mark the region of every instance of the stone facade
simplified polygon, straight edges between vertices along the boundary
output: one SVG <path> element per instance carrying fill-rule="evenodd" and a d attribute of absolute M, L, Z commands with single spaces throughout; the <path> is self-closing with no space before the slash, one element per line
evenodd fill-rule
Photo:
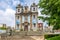
<path fill-rule="evenodd" d="M 19 4 L 19 6 L 18 4 L 16 8 L 15 21 L 15 27 L 17 31 L 37 31 L 39 27 L 38 26 L 38 7 L 34 2 L 30 7 L 30 8 L 26 5 L 27 6 L 23 6 Z M 29 11 L 29 9 L 30 9 L 30 10 Z"/>

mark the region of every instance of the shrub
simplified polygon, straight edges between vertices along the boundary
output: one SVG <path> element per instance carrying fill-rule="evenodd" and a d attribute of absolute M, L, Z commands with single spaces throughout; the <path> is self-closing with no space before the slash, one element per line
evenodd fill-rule
<path fill-rule="evenodd" d="M 59 36 L 59 34 L 54 34 L 56 35 L 44 35 L 45 37 L 45 39 L 51 38 L 57 36 Z"/>
<path fill-rule="evenodd" d="M 60 36 L 54 36 L 56 37 L 49 38 L 46 40 L 60 40 Z"/>

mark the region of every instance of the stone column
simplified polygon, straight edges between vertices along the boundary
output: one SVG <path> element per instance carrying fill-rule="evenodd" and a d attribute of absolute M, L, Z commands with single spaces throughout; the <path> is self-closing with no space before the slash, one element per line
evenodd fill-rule
<path fill-rule="evenodd" d="M 20 27 L 22 30 L 22 16 L 20 14 Z"/>
<path fill-rule="evenodd" d="M 30 16 L 30 30 L 32 30 L 32 13 Z"/>
<path fill-rule="evenodd" d="M 16 14 L 15 16 L 15 30 L 16 28 Z"/>
<path fill-rule="evenodd" d="M 38 29 L 38 14 L 36 15 L 37 25 L 37 31 Z"/>

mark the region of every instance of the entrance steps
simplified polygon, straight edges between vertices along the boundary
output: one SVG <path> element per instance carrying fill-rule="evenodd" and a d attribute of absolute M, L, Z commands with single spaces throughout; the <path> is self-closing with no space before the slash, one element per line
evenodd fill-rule
<path fill-rule="evenodd" d="M 39 31 L 28 31 L 30 32 L 25 31 L 22 31 L 18 32 L 13 32 L 12 35 L 16 35 L 25 36 L 38 36 L 43 35 L 43 32 Z"/>

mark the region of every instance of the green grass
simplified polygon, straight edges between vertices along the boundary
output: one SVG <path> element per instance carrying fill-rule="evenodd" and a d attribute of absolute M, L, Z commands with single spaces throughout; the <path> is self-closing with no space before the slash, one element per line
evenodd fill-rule
<path fill-rule="evenodd" d="M 60 36 L 54 36 L 56 37 L 49 38 L 46 40 L 60 40 Z"/>
<path fill-rule="evenodd" d="M 6 30 L 8 28 L 0 27 L 0 30 Z"/>

